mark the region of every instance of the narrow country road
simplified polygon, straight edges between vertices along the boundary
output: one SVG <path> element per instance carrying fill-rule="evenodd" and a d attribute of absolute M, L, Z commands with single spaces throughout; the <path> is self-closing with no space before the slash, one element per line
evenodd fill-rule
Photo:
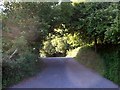
<path fill-rule="evenodd" d="M 104 78 L 95 72 L 85 67 L 77 62 L 72 58 L 68 58 L 56 57 L 56 58 L 51 57 L 49 58 L 43 58 L 44 63 L 45 61 L 46 66 L 44 70 L 37 75 L 33 77 L 28 79 L 29 80 L 25 80 L 18 84 L 13 86 L 12 88 L 117 88 L 119 87 L 110 81 Z"/>

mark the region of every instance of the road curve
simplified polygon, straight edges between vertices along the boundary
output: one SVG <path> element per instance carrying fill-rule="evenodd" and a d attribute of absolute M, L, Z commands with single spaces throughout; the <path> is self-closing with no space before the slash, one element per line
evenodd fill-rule
<path fill-rule="evenodd" d="M 42 72 L 38 73 L 39 74 L 35 76 L 26 80 L 24 80 L 18 84 L 11 87 L 12 88 L 117 88 L 119 87 L 112 82 L 104 78 L 97 73 L 87 68 L 80 64 L 72 58 L 56 57 L 51 57 L 49 58 L 43 58 L 41 59 L 45 62 L 46 66 Z"/>

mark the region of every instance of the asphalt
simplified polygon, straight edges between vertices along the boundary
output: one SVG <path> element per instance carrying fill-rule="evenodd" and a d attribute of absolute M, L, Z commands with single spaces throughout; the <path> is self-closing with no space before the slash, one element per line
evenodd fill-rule
<path fill-rule="evenodd" d="M 46 66 L 42 71 L 35 76 L 21 82 L 9 88 L 118 88 L 118 86 L 111 81 L 108 80 L 100 75 L 94 71 L 88 68 L 87 68 L 73 59 L 73 58 L 56 57 L 52 57 L 48 58 L 43 58 L 41 59 L 45 62 Z"/>

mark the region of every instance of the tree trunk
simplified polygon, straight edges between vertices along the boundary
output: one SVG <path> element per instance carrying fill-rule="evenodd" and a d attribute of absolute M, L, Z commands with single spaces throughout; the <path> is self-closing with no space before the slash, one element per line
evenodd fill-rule
<path fill-rule="evenodd" d="M 39 59 L 40 56 L 39 55 L 39 48 L 36 48 L 35 53 Z"/>
<path fill-rule="evenodd" d="M 97 36 L 95 36 L 94 41 L 95 52 L 97 52 Z"/>

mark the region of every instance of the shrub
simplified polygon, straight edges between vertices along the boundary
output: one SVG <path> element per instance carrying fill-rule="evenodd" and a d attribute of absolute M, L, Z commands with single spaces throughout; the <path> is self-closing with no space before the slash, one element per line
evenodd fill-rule
<path fill-rule="evenodd" d="M 120 51 L 118 50 L 120 50 L 118 46 L 116 50 L 115 48 L 112 52 L 110 48 L 110 50 L 106 50 L 106 52 L 100 51 L 99 53 L 102 58 L 104 61 L 105 73 L 103 73 L 103 77 L 104 76 L 110 80 L 120 85 L 120 76 L 118 75 L 120 75 L 119 71 L 120 67 L 119 68 L 120 58 Z"/>
<path fill-rule="evenodd" d="M 58 37 L 55 38 L 53 39 L 46 41 L 43 43 L 43 46 L 42 49 L 40 50 L 40 54 L 41 56 L 46 57 L 46 56 L 52 56 L 56 54 L 57 55 L 58 54 L 59 55 L 60 53 L 63 54 L 64 57 L 66 53 L 66 50 L 67 50 L 67 44 L 65 40 L 63 40 L 63 38 L 58 38 Z M 59 53 L 59 54 L 58 53 Z"/>
<path fill-rule="evenodd" d="M 44 45 L 42 49 L 40 51 L 40 55 L 43 57 L 50 56 L 56 52 L 55 47 L 52 45 L 51 40 L 47 40 L 49 41 L 46 41 L 42 44 Z"/>
<path fill-rule="evenodd" d="M 3 88 L 9 86 L 18 82 L 22 80 L 23 78 L 34 75 L 37 71 L 39 71 L 41 66 L 40 65 L 39 61 L 37 59 L 36 55 L 35 55 L 31 53 L 25 52 L 27 53 L 25 53 L 20 56 L 21 57 L 14 60 L 11 60 L 7 58 L 4 60 L 3 59 L 3 63 L 2 67 L 3 71 L 2 70 L 3 77 L 2 77 L 3 79 L 3 83 L 2 81 Z"/>
<path fill-rule="evenodd" d="M 108 79 L 114 82 L 115 83 L 120 85 L 120 74 L 119 69 L 120 69 L 119 65 L 120 61 L 120 49 L 119 45 L 105 44 L 107 45 L 103 44 L 105 45 L 98 45 L 98 52 L 96 53 L 94 52 L 93 47 L 93 46 L 80 48 L 80 49 L 77 54 L 75 58 L 76 59 L 81 63 L 86 66 L 96 71 Z"/>
<path fill-rule="evenodd" d="M 79 34 L 78 33 L 74 33 L 74 35 L 70 34 L 63 34 L 63 36 L 62 37 L 58 35 L 59 36 L 55 36 L 53 35 L 52 37 L 52 35 L 47 38 L 47 39 L 43 44 L 43 46 L 41 50 L 40 49 L 40 53 L 42 57 L 51 56 L 66 56 L 68 50 L 74 49 L 75 48 L 84 44 L 80 38 Z"/>
<path fill-rule="evenodd" d="M 105 67 L 106 73 L 104 73 L 104 76 L 112 81 L 116 82 L 114 83 L 119 83 L 120 85 L 120 80 L 119 79 L 120 77 L 118 76 L 119 74 L 119 65 L 118 65 L 120 62 L 120 58 L 117 57 L 119 56 L 115 53 L 111 54 L 113 55 L 105 54 L 103 55 L 105 56 L 103 56 L 106 68 Z"/>

